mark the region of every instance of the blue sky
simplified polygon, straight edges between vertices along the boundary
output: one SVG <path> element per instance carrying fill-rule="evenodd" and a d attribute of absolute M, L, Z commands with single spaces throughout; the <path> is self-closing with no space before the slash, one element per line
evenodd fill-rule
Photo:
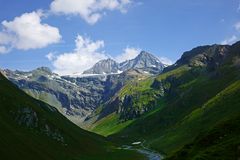
<path fill-rule="evenodd" d="M 164 57 L 169 59 L 173 62 L 179 58 L 183 52 L 200 45 L 220 43 L 233 43 L 239 39 L 240 35 L 240 15 L 239 0 L 134 0 L 97 0 L 105 3 L 82 4 L 84 0 L 75 0 L 73 7 L 68 5 L 65 0 L 43 0 L 39 1 L 25 0 L 0 0 L 0 22 L 2 22 L 0 33 L 0 53 L 2 48 L 2 52 L 0 55 L 0 67 L 4 68 L 24 70 L 30 70 L 42 66 L 46 66 L 62 74 L 70 74 L 79 70 L 79 73 L 100 59 L 107 57 L 111 57 L 120 61 L 134 57 L 141 50 L 145 50 L 150 52 L 159 57 Z M 37 38 L 34 45 L 31 41 L 22 42 L 27 36 L 19 36 L 20 32 L 16 27 L 23 27 L 24 14 L 28 12 L 28 16 L 33 16 L 33 11 L 35 14 L 35 18 L 39 17 L 42 30 L 46 29 L 45 35 L 40 35 L 41 39 Z M 25 30 L 21 29 L 21 35 L 30 34 L 35 34 L 35 31 L 31 31 L 27 26 Z M 1 33 L 4 33 L 10 40 L 5 40 Z M 14 21 L 14 17 L 21 17 L 19 21 Z M 90 6 L 91 10 L 85 10 Z M 95 15 L 102 18 L 94 18 Z M 48 59 L 46 55 L 52 55 Z M 31 40 L 37 37 L 30 37 Z M 109 4 L 111 1 L 116 3 Z M 77 47 L 80 43 L 82 45 Z"/>

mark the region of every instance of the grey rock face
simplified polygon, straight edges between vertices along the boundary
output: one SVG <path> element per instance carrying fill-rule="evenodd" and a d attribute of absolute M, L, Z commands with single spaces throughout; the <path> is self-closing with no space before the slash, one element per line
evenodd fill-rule
<path fill-rule="evenodd" d="M 50 72 L 45 69 L 41 68 L 30 72 L 26 72 L 5 70 L 4 73 L 8 78 L 20 88 L 30 95 L 37 99 L 41 100 L 51 105 L 56 107 L 61 113 L 71 120 L 77 124 L 79 123 L 94 110 L 98 107 L 101 101 L 104 91 L 104 84 L 105 82 L 104 77 L 87 77 L 79 78 L 65 77 L 61 77 L 56 74 Z"/>
<path fill-rule="evenodd" d="M 30 108 L 26 107 L 25 107 L 20 110 L 18 112 L 15 117 L 15 119 L 19 125 L 25 125 L 25 126 L 33 128 L 38 126 L 38 118 L 37 113 Z"/>
<path fill-rule="evenodd" d="M 78 77 L 60 76 L 54 73 L 49 72 L 47 68 L 39 68 L 29 72 L 4 70 L 4 74 L 14 83 L 20 88 L 30 95 L 37 99 L 41 100 L 51 105 L 56 107 L 61 113 L 73 122 L 81 126 L 83 121 L 98 107 L 103 103 L 107 101 L 119 90 L 120 90 L 125 83 L 141 74 L 142 73 L 130 71 L 120 74 L 106 75 L 102 75 L 86 77 Z"/>
<path fill-rule="evenodd" d="M 19 125 L 34 129 L 35 129 L 39 132 L 41 132 L 45 134 L 53 139 L 62 143 L 64 143 L 64 139 L 62 135 L 59 130 L 55 129 L 55 128 L 50 126 L 43 118 L 40 118 L 36 111 L 29 107 L 20 107 L 20 109 L 16 112 L 11 112 L 14 117 L 15 120 Z M 41 106 L 40 104 L 40 107 L 48 107 L 46 106 Z"/>

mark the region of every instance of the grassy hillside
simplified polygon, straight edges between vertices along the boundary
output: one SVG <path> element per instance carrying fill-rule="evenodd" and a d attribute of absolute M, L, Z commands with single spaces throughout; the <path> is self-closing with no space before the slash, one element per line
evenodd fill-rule
<path fill-rule="evenodd" d="M 30 97 L 8 81 L 5 77 L 0 74 L 0 149 L 0 159 L 11 160 L 21 159 L 30 160 L 36 159 L 43 160 L 63 159 L 64 160 L 82 160 L 117 159 L 145 159 L 140 155 L 132 151 L 120 150 L 118 149 L 110 143 L 109 143 L 102 137 L 83 130 L 79 128 L 64 117 L 54 108 L 42 102 L 36 100 Z"/>
<path fill-rule="evenodd" d="M 125 128 L 133 122 L 133 121 L 130 120 L 125 122 L 119 122 L 119 115 L 118 115 L 115 113 L 113 113 L 102 119 L 93 124 L 93 129 L 92 127 L 91 131 L 99 134 L 104 136 L 108 136 L 119 132 L 123 129 Z"/>
<path fill-rule="evenodd" d="M 240 43 L 231 46 L 216 46 L 218 45 L 200 47 L 196 48 L 191 51 L 185 53 L 179 61 L 175 65 L 170 67 L 157 77 L 152 79 L 136 82 L 139 85 L 132 85 L 130 84 L 121 90 L 118 95 L 121 97 L 127 96 L 133 99 L 129 106 L 125 107 L 131 109 L 145 106 L 151 106 L 151 110 L 138 117 L 131 120 L 131 124 L 117 131 L 117 133 L 109 136 L 113 141 L 121 143 L 131 143 L 135 141 L 144 141 L 147 146 L 174 158 L 175 153 L 182 154 L 181 149 L 186 145 L 193 143 L 197 145 L 198 140 L 211 133 L 213 128 L 219 128 L 218 126 L 228 121 L 235 121 L 230 119 L 240 116 L 240 101 L 239 97 L 240 83 L 240 71 L 239 67 Z M 220 156 L 227 158 L 236 159 L 235 155 L 226 150 L 227 144 L 221 148 L 227 151 Z M 194 151 L 189 151 L 189 158 L 200 155 L 201 150 L 198 152 Z M 103 118 L 100 123 L 102 133 L 106 123 L 111 123 Z M 119 122 L 127 123 L 129 119 L 123 121 L 120 117 Z M 240 137 L 236 136 L 232 138 L 237 142 Z M 212 155 L 216 154 L 217 150 L 212 150 Z M 117 111 L 115 112 L 121 115 L 121 112 Z M 238 135 L 236 129 L 234 135 Z"/>
<path fill-rule="evenodd" d="M 201 108 L 195 111 L 182 123 L 182 129 L 184 129 L 184 126 L 191 126 L 192 131 L 193 130 L 198 129 L 198 134 L 194 141 L 188 144 L 184 145 L 184 147 L 175 153 L 169 156 L 171 160 L 188 159 L 212 159 L 220 160 L 235 159 L 239 158 L 240 154 L 240 129 L 239 125 L 240 119 L 240 98 L 239 100 L 240 92 L 240 81 L 237 81 L 209 101 Z M 199 124 L 201 126 L 195 126 Z M 186 133 L 189 130 L 185 130 Z M 194 134 L 194 131 L 190 132 Z M 200 130 L 197 128 L 202 128 Z M 213 126 L 215 127 L 208 127 Z M 221 117 L 221 119 L 218 118 Z"/>

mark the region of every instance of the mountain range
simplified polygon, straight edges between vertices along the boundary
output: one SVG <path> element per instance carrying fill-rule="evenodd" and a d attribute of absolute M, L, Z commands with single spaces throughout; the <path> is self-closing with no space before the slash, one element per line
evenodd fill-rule
<path fill-rule="evenodd" d="M 111 59 L 102 60 L 94 65 L 93 68 L 85 72 L 88 76 L 75 77 L 67 76 L 60 76 L 55 73 L 52 73 L 50 69 L 45 67 L 38 68 L 35 70 L 27 72 L 18 71 L 4 70 L 3 73 L 14 83 L 30 95 L 36 98 L 54 106 L 63 114 L 72 121 L 78 125 L 83 127 L 82 123 L 85 119 L 88 116 L 102 103 L 108 100 L 108 98 L 114 95 L 127 81 L 138 78 L 143 78 L 148 76 L 153 73 L 154 70 L 157 73 L 161 72 L 164 66 L 158 59 L 149 53 L 143 51 L 134 59 L 124 62 L 126 64 L 128 69 L 123 73 L 123 71 L 119 71 L 119 64 Z"/>
<path fill-rule="evenodd" d="M 184 53 L 176 63 L 170 66 L 166 66 L 151 54 L 143 51 L 135 58 L 121 63 L 118 63 L 111 59 L 103 60 L 97 63 L 90 69 L 84 72 L 85 76 L 80 77 L 62 76 L 52 73 L 49 69 L 44 67 L 28 72 L 4 70 L 2 72 L 8 79 L 29 95 L 48 104 L 35 100 L 33 100 L 54 109 L 48 105 L 54 106 L 57 110 L 53 110 L 57 113 L 61 113 L 70 120 L 83 128 L 106 137 L 106 139 L 100 136 L 97 139 L 106 144 L 110 142 L 122 146 L 134 146 L 137 148 L 148 148 L 164 155 L 165 158 L 170 160 L 195 159 L 215 159 L 230 160 L 237 159 L 240 155 L 240 130 L 239 126 L 240 116 L 240 73 L 240 41 L 232 45 L 212 45 L 200 46 Z M 36 126 L 34 118 L 35 113 L 29 107 L 27 110 L 23 107 L 23 111 L 13 113 L 23 115 L 29 112 L 31 116 L 17 118 L 17 122 L 26 126 Z M 54 139 L 54 135 L 62 135 L 55 138 L 61 140 L 64 135 L 57 131 L 65 129 L 56 129 L 53 127 L 55 132 L 47 134 Z M 97 135 L 84 131 L 75 126 L 77 131 L 98 137 Z M 67 123 L 72 125 L 66 118 L 63 124 Z M 15 87 L 14 92 L 22 92 Z M 2 77 L 6 83 L 11 83 Z M 8 86 L 3 93 L 8 92 Z M 6 96 L 3 100 L 9 101 Z M 132 153 L 134 157 L 139 155 Z M 93 146 L 98 151 L 97 146 Z M 43 115 L 48 113 L 42 112 Z M 11 110 L 7 113 L 11 114 Z M 27 120 L 31 119 L 31 123 Z M 104 154 L 108 152 L 102 151 Z"/>

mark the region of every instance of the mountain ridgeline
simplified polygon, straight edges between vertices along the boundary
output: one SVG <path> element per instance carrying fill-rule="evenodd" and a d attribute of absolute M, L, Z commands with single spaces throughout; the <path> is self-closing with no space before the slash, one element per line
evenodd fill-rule
<path fill-rule="evenodd" d="M 156 74 L 158 74 L 163 70 L 164 66 L 164 64 L 157 58 L 151 54 L 145 51 L 142 51 L 136 58 L 129 60 L 127 60 L 121 63 L 117 63 L 117 62 L 111 59 L 102 60 L 95 64 L 92 68 L 88 70 L 83 72 L 83 74 L 114 74 L 119 73 L 132 69 L 140 69 L 145 72 Z"/>
<path fill-rule="evenodd" d="M 94 111 L 102 104 L 109 100 L 109 97 L 111 97 L 129 81 L 136 79 L 139 79 L 147 77 L 154 73 L 160 73 L 163 69 L 164 65 L 155 57 L 149 53 L 142 51 L 136 58 L 125 62 L 125 64 L 120 64 L 110 59 L 102 60 L 97 63 L 89 70 L 84 72 L 91 75 L 81 77 L 61 76 L 51 72 L 51 70 L 45 67 L 38 68 L 35 70 L 27 72 L 6 70 L 3 71 L 8 78 L 20 88 L 30 95 L 51 105 L 56 107 L 59 111 L 77 125 L 84 127 L 83 121 Z M 122 71 L 123 66 L 125 71 Z"/>
<path fill-rule="evenodd" d="M 20 88 L 32 96 L 53 105 L 65 116 L 80 126 L 91 131 L 107 137 L 107 139 L 120 145 L 130 145 L 134 142 L 141 142 L 142 146 L 150 148 L 165 155 L 165 158 L 170 160 L 193 159 L 197 160 L 201 159 L 232 160 L 238 159 L 240 155 L 240 127 L 239 129 L 240 113 L 240 41 L 232 45 L 210 45 L 197 47 L 184 53 L 180 59 L 173 65 L 166 67 L 154 56 L 146 52 L 141 52 L 135 59 L 124 62 L 120 64 L 110 59 L 100 61 L 90 69 L 84 72 L 87 76 L 81 77 L 58 76 L 45 68 L 40 68 L 31 72 L 27 72 L 4 70 L 4 74 L 14 83 Z"/>
<path fill-rule="evenodd" d="M 165 154 L 167 159 L 236 159 L 239 157 L 239 150 L 240 142 L 238 122 L 240 118 L 240 76 L 240 42 L 232 45 L 233 46 L 225 45 L 201 46 L 184 53 L 180 59 L 173 65 L 164 69 L 163 73 L 155 77 L 142 81 L 138 81 L 136 85 L 127 85 L 118 93 L 118 97 L 132 97 L 132 101 L 125 108 L 139 107 L 144 105 L 147 106 L 153 106 L 151 111 L 145 114 L 136 120 L 132 120 L 125 116 L 121 129 L 116 131 L 116 129 L 106 124 L 116 124 L 114 118 L 100 118 L 92 130 L 98 133 L 109 135 L 105 130 L 111 131 L 109 138 L 116 142 L 125 143 L 135 141 L 144 141 L 146 146 Z M 119 114 L 118 110 L 110 116 L 117 116 L 120 122 L 123 116 L 125 112 Z"/>
<path fill-rule="evenodd" d="M 139 141 L 144 143 L 144 145 L 166 155 L 166 159 L 172 159 L 176 160 L 181 159 L 237 159 L 240 154 L 239 146 L 240 142 L 238 122 L 240 118 L 240 91 L 240 41 L 232 46 L 228 45 L 223 45 L 201 46 L 184 53 L 180 59 L 173 65 L 165 68 L 161 74 L 136 81 L 131 81 L 126 84 L 112 97 L 90 116 L 89 122 L 93 121 L 92 125 L 90 129 L 94 132 L 107 136 L 111 140 L 123 144 Z"/>

